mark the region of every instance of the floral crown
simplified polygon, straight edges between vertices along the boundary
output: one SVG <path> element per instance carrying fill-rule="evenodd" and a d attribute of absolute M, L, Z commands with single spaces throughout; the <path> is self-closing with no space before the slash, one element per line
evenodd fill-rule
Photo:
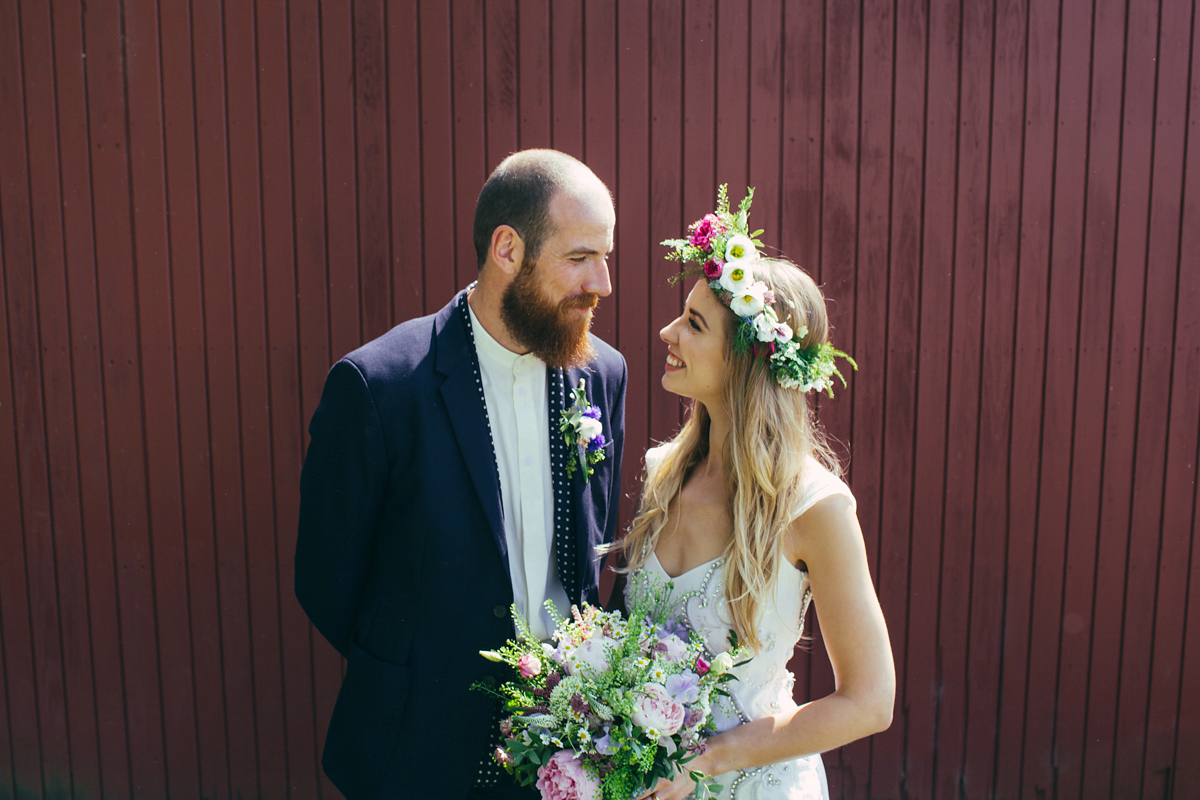
<path fill-rule="evenodd" d="M 753 232 L 748 231 L 748 214 L 754 190 L 749 188 L 736 213 L 730 211 L 726 184 L 719 186 L 717 209 L 689 226 L 687 239 L 667 239 L 660 244 L 674 249 L 666 258 L 685 264 L 701 263 L 702 269 L 686 268 L 670 280 L 673 285 L 680 278 L 702 271 L 710 288 L 741 320 L 734 337 L 734 353 L 753 352 L 755 358 L 766 362 L 781 388 L 824 391 L 833 396 L 832 376 L 836 375 L 845 387 L 846 383 L 834 360 L 842 357 L 856 370 L 857 366 L 853 358 L 826 342 L 806 348 L 800 344 L 808 332 L 806 325 L 794 331 L 788 324 L 780 321 L 773 307 L 775 295 L 764 282 L 755 279 L 753 269 L 759 255 L 761 229 Z"/>

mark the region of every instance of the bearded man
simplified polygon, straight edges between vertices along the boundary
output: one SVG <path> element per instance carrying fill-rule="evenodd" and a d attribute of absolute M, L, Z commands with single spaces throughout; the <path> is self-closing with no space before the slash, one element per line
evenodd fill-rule
<path fill-rule="evenodd" d="M 611 540 L 617 520 L 627 367 L 620 354 L 588 332 L 594 306 L 612 291 L 607 259 L 612 249 L 615 214 L 610 192 L 591 170 L 573 157 L 551 150 L 528 150 L 507 157 L 489 177 L 477 200 L 474 230 L 480 277 L 433 316 L 408 321 L 339 360 L 331 369 L 309 429 L 311 436 L 301 479 L 301 509 L 295 565 L 296 596 L 319 631 L 348 661 L 328 732 L 322 762 L 327 775 L 348 798 L 529 798 L 534 792 L 515 788 L 490 757 L 499 739 L 497 703 L 471 684 L 494 685 L 507 676 L 478 652 L 499 647 L 514 634 L 510 605 L 527 615 L 536 634 L 547 639 L 554 628 L 545 601 L 567 614 L 572 603 L 595 602 L 600 566 L 594 547 Z M 581 384 L 597 421 L 566 444 L 560 425 Z"/>

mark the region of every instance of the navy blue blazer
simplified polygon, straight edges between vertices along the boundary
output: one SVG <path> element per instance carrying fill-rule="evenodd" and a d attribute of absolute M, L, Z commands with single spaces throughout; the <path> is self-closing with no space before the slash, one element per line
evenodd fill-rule
<path fill-rule="evenodd" d="M 323 765 L 332 782 L 349 798 L 463 797 L 475 780 L 481 756 L 495 739 L 495 701 L 470 685 L 505 679 L 504 668 L 479 657 L 479 650 L 497 648 L 514 633 L 508 607 L 513 603 L 499 485 L 461 293 L 437 314 L 405 322 L 334 364 L 309 427 L 311 439 L 303 467 L 295 573 L 296 595 L 316 628 L 349 662 L 326 737 Z M 577 546 L 578 600 L 595 602 L 600 566 L 594 547 L 612 539 L 617 520 L 627 371 L 622 355 L 593 336 L 597 356 L 587 368 L 565 370 L 564 382 L 550 369 L 548 391 L 586 379 L 588 398 L 599 407 L 610 452 L 586 484 L 578 470 L 568 485 L 572 513 L 567 515 Z M 556 471 L 556 490 L 568 479 Z"/>

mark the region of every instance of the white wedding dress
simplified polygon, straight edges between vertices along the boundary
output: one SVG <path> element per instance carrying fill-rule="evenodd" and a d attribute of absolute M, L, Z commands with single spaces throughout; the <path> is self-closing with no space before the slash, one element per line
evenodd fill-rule
<path fill-rule="evenodd" d="M 750 661 L 734 669 L 737 680 L 725 684 L 730 696 L 714 699 L 713 714 L 718 733 L 746 722 L 797 707 L 793 699 L 794 675 L 786 668 L 803 633 L 803 622 L 811 597 L 808 575 L 782 560 L 776 583 L 774 602 L 763 609 L 758 628 L 761 646 Z M 668 575 L 652 552 L 640 570 L 631 576 L 625 592 L 631 601 L 647 586 L 669 581 L 673 584 L 672 598 L 679 612 L 676 621 L 702 636 L 710 657 L 727 650 L 731 624 L 723 594 L 723 556 L 676 576 Z M 718 796 L 723 800 L 829 800 L 825 771 L 818 753 L 809 756 L 715 776 L 724 789 Z M 812 458 L 807 469 L 805 493 L 795 512 L 797 517 L 820 500 L 839 494 L 854 500 L 847 485 Z M 664 447 L 651 449 L 646 456 L 648 470 L 653 470 L 662 459 Z"/>

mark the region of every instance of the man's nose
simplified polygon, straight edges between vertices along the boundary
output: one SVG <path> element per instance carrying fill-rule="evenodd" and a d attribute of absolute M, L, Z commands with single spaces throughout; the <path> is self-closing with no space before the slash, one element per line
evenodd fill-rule
<path fill-rule="evenodd" d="M 609 271 L 607 264 L 607 259 L 602 259 L 592 271 L 584 287 L 585 291 L 604 297 L 610 295 L 612 291 L 611 281 Z"/>

